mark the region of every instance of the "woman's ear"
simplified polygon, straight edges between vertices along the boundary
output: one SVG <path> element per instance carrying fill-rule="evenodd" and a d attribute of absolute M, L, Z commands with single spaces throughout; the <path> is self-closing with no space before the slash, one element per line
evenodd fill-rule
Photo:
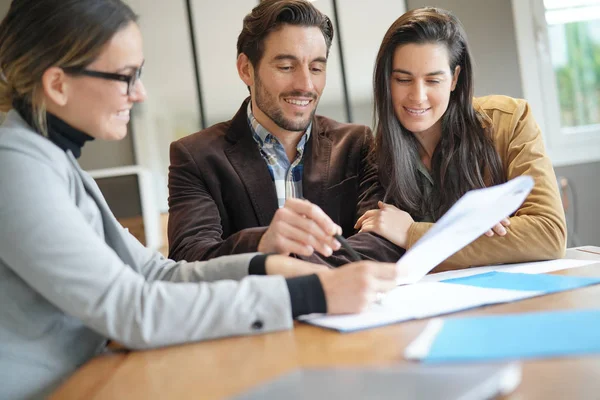
<path fill-rule="evenodd" d="M 455 68 L 452 81 L 451 90 L 452 91 L 454 91 L 456 87 L 458 79 L 460 74 L 461 68 L 458 64 Z"/>
<path fill-rule="evenodd" d="M 63 106 L 66 105 L 68 98 L 68 87 L 67 76 L 61 68 L 57 67 L 51 67 L 46 70 L 42 76 L 42 86 L 44 94 L 47 100 L 59 106 Z"/>

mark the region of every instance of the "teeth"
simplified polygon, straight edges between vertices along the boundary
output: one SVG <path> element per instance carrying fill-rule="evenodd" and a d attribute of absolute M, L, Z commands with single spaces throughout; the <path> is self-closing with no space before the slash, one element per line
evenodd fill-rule
<path fill-rule="evenodd" d="M 122 110 L 117 113 L 117 115 L 122 116 L 128 116 L 130 112 L 129 110 Z"/>
<path fill-rule="evenodd" d="M 285 101 L 291 104 L 302 106 L 304 106 L 308 105 L 310 101 L 308 100 L 302 100 L 286 99 Z"/>
<path fill-rule="evenodd" d="M 428 109 L 412 109 L 404 107 L 410 113 L 420 115 L 425 113 Z"/>

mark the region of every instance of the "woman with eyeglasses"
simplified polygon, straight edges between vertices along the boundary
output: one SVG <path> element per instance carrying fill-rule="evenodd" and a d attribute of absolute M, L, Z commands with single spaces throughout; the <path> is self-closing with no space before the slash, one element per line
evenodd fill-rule
<path fill-rule="evenodd" d="M 341 313 L 358 312 L 395 285 L 396 270 L 394 264 L 357 263 L 335 270 L 276 255 L 244 254 L 195 263 L 177 263 L 145 248 L 116 221 L 94 181 L 80 168 L 77 159 L 86 140 L 117 140 L 126 136 L 131 107 L 147 96 L 139 75 L 144 61 L 141 36 L 133 11 L 119 0 L 14 0 L 0 27 L 0 110 L 9 111 L 0 131 L 0 397 L 13 399 L 45 397 L 78 367 L 101 351 L 109 338 L 135 350 L 226 336 L 251 334 L 291 328 L 295 316 L 315 312 Z M 279 276 L 247 276 L 251 274 Z"/>
<path fill-rule="evenodd" d="M 377 56 L 374 76 L 376 125 L 376 150 L 381 181 L 386 191 L 384 202 L 379 202 L 379 209 L 367 211 L 354 226 L 364 232 L 374 232 L 405 249 L 411 248 L 460 197 L 470 190 L 499 184 L 521 175 L 531 175 L 535 181 L 535 186 L 526 200 L 515 213 L 497 224 L 484 235 L 452 256 L 438 269 L 457 268 L 479 265 L 562 258 L 566 245 L 566 224 L 552 164 L 545 152 L 541 133 L 528 104 L 523 100 L 502 96 L 473 97 L 473 73 L 466 35 L 458 19 L 447 11 L 434 8 L 422 8 L 409 11 L 395 21 L 385 35 Z"/>

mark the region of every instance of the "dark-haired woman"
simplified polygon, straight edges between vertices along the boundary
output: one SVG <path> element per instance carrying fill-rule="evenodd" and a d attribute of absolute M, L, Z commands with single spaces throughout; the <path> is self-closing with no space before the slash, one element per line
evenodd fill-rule
<path fill-rule="evenodd" d="M 76 159 L 87 140 L 117 140 L 126 136 L 130 109 L 147 96 L 139 75 L 144 61 L 141 36 L 134 13 L 120 0 L 15 0 L 0 27 L 0 110 L 10 110 L 0 129 L 0 399 L 44 398 L 70 373 L 103 349 L 109 337 L 135 350 L 226 336 L 252 334 L 292 328 L 294 316 L 312 312 L 358 312 L 378 297 L 377 293 L 395 287 L 395 265 L 381 265 L 365 262 L 334 270 L 277 255 L 240 254 L 197 263 L 175 262 L 145 248 L 115 220 L 93 179 L 81 169 Z M 247 276 L 251 274 L 280 276 Z"/>
<path fill-rule="evenodd" d="M 448 259 L 442 268 L 461 268 L 467 266 L 561 258 L 564 254 L 566 245 L 566 225 L 552 164 L 545 152 L 541 134 L 526 101 L 497 95 L 473 98 L 473 76 L 471 58 L 465 33 L 458 19 L 449 12 L 433 8 L 423 8 L 407 12 L 394 22 L 385 35 L 377 57 L 374 79 L 375 85 L 376 140 L 380 179 L 386 190 L 386 197 L 377 210 L 369 210 L 357 221 L 356 228 L 381 235 L 402 248 L 409 249 L 468 190 L 499 184 L 521 175 L 531 175 L 536 181 L 531 193 L 515 214 L 502 220 L 483 236 Z"/>

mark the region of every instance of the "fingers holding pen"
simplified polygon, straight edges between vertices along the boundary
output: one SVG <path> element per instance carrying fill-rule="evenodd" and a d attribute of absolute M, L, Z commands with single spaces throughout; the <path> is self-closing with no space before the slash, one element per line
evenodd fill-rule
<path fill-rule="evenodd" d="M 330 219 L 321 208 L 306 200 L 300 199 L 288 199 L 283 207 L 277 210 L 269 227 L 261 239 L 258 250 L 262 252 L 276 252 L 282 254 L 288 254 L 292 253 L 307 256 L 316 251 L 326 256 L 330 256 L 332 252 L 340 248 L 340 243 L 334 239 L 333 235 L 341 232 L 341 228 Z"/>
<path fill-rule="evenodd" d="M 326 298 L 329 313 L 353 313 L 360 312 L 367 308 L 382 294 L 396 287 L 396 265 L 392 263 L 379 263 L 368 261 L 360 261 L 343 266 L 334 270 L 322 271 L 317 273 L 321 281 Z"/>

